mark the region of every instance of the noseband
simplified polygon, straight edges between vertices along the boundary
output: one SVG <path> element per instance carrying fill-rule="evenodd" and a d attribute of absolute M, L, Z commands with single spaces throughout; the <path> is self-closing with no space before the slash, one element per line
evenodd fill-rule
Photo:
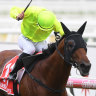
<path fill-rule="evenodd" d="M 58 53 L 61 57 L 66 63 L 71 65 L 75 67 L 76 68 L 78 68 L 78 65 L 72 58 L 71 56 L 70 60 L 66 60 L 65 58 L 58 49 L 58 41 L 60 40 L 61 42 L 60 37 L 58 34 L 58 32 L 54 32 L 55 36 L 56 44 L 55 42 L 56 49 Z M 65 42 L 66 43 L 70 37 L 75 36 L 82 36 L 79 34 L 72 34 L 70 35 L 66 37 L 65 38 L 64 43 L 66 46 Z M 86 51 L 87 51 L 86 44 L 84 41 L 84 45 L 83 45 L 79 47 L 74 49 L 77 50 L 79 48 L 84 48 L 85 50 Z M 72 54 L 69 55 L 72 56 Z M 74 53 L 73 51 L 72 53 Z M 64 37 L 63 36 L 63 38 L 64 38 Z M 65 52 L 64 51 L 64 53 L 65 53 Z M 67 55 L 67 54 L 66 53 L 66 55 Z"/>

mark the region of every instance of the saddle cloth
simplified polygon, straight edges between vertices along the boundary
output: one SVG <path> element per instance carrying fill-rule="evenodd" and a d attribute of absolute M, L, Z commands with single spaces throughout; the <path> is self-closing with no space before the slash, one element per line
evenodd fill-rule
<path fill-rule="evenodd" d="M 0 90 L 4 91 L 8 94 L 10 95 L 14 95 L 13 88 L 13 81 L 11 80 L 6 79 L 8 78 L 9 74 L 14 66 L 15 63 L 19 56 L 16 56 L 13 58 L 5 64 L 4 68 L 0 77 Z M 18 83 L 18 88 L 17 88 L 19 91 L 19 85 Z"/>

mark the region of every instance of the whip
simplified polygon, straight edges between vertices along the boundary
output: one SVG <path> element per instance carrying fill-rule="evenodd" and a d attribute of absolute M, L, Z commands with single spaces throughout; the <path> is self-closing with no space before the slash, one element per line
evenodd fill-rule
<path fill-rule="evenodd" d="M 25 6 L 24 13 L 26 11 L 30 4 L 31 4 L 32 0 L 30 0 L 30 1 L 26 7 Z M 18 22 L 20 19 L 21 18 L 17 18 Z"/>
<path fill-rule="evenodd" d="M 24 13 L 26 11 L 30 4 L 31 4 L 32 0 L 30 0 L 30 1 L 24 10 Z"/>

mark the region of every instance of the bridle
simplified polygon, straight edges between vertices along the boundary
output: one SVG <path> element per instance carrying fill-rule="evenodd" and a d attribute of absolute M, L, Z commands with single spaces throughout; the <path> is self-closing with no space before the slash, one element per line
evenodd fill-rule
<path fill-rule="evenodd" d="M 58 53 L 61 57 L 66 63 L 71 65 L 75 67 L 76 68 L 78 68 L 79 67 L 77 63 L 78 62 L 75 62 L 72 58 L 72 56 L 70 60 L 71 61 L 66 60 L 64 56 L 62 55 L 58 49 L 58 42 L 60 39 L 60 35 L 59 37 L 58 32 L 54 32 L 55 36 L 55 42 L 56 40 L 55 46 Z M 74 35 L 80 36 L 80 34 L 72 34 L 70 35 L 65 38 L 64 43 L 66 42 L 69 37 L 76 36 Z M 84 46 L 85 51 L 87 51 L 86 44 L 85 42 L 85 48 Z M 64 38 L 64 37 L 63 36 L 63 38 Z M 71 54 L 70 53 L 70 55 L 71 55 Z"/>

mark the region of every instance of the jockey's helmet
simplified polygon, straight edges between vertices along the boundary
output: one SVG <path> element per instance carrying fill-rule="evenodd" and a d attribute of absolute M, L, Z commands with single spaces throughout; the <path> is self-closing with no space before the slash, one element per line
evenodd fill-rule
<path fill-rule="evenodd" d="M 42 30 L 51 30 L 53 27 L 55 19 L 55 16 L 52 12 L 48 11 L 41 11 L 38 16 L 38 24 Z"/>

